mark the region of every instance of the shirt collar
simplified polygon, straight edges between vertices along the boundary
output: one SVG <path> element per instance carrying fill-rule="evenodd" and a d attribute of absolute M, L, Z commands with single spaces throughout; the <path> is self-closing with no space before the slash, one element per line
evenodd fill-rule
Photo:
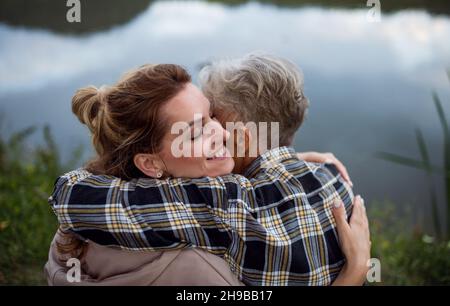
<path fill-rule="evenodd" d="M 296 154 L 295 150 L 291 147 L 285 146 L 281 146 L 283 147 L 278 147 L 267 151 L 257 157 L 249 166 L 244 172 L 244 176 L 249 178 L 254 176 L 261 168 L 270 168 L 272 163 L 278 164 L 288 159 L 296 158 Z"/>

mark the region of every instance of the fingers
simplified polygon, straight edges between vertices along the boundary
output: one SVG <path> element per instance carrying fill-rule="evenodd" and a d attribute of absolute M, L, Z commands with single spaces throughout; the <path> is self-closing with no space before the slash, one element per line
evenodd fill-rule
<path fill-rule="evenodd" d="M 336 223 L 337 230 L 340 235 L 346 233 L 350 228 L 349 223 L 348 225 L 347 218 L 345 208 L 343 202 L 340 200 L 335 200 L 333 204 L 333 207 L 332 212 L 335 219 Z"/>
<path fill-rule="evenodd" d="M 353 202 L 353 206 L 352 215 L 350 220 L 350 224 L 357 222 L 362 221 L 363 211 L 362 203 L 360 195 L 356 195 Z"/>
<path fill-rule="evenodd" d="M 358 226 L 363 230 L 368 232 L 369 231 L 367 214 L 364 202 L 364 199 L 359 195 L 357 195 L 354 199 L 353 206 L 353 210 L 352 215 L 350 221 L 350 226 Z"/>
<path fill-rule="evenodd" d="M 354 203 L 353 212 L 350 222 L 350 227 L 356 229 L 360 233 L 364 235 L 366 243 L 369 245 L 369 251 L 371 246 L 370 231 L 368 219 L 365 205 L 364 200 L 360 195 L 355 197 Z"/>
<path fill-rule="evenodd" d="M 351 180 L 347 170 L 343 163 L 338 160 L 332 153 L 326 153 L 328 154 L 328 158 L 325 161 L 325 163 L 329 163 L 334 164 L 345 181 L 352 187 L 353 187 L 353 184 Z"/>
<path fill-rule="evenodd" d="M 365 231 L 370 244 L 371 244 L 370 239 L 370 230 L 369 225 L 366 208 L 364 200 L 361 196 L 360 198 L 361 198 L 362 216 L 362 220 L 365 227 L 364 229 Z"/>
<path fill-rule="evenodd" d="M 324 161 L 322 161 L 323 157 L 322 154 L 315 152 L 299 152 L 298 154 L 297 152 L 297 156 L 300 160 L 304 160 L 308 162 L 314 162 L 319 163 Z"/>
<path fill-rule="evenodd" d="M 364 199 L 360 196 L 358 196 L 361 206 L 361 214 L 363 221 L 367 222 L 368 221 L 366 208 Z"/>
<path fill-rule="evenodd" d="M 345 181 L 353 188 L 353 184 L 351 180 L 347 170 L 343 163 L 338 160 L 334 155 L 333 153 L 320 153 L 312 151 L 308 152 L 297 153 L 297 157 L 308 162 L 323 163 L 325 163 L 334 164 Z"/>

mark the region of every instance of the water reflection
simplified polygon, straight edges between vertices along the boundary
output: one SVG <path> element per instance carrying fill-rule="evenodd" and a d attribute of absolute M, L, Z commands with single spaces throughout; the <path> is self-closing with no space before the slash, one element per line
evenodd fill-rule
<path fill-rule="evenodd" d="M 185 65 L 195 76 L 201 63 L 218 57 L 237 56 L 253 50 L 262 50 L 290 58 L 304 70 L 307 94 L 311 99 L 311 107 L 308 119 L 295 140 L 298 150 L 310 149 L 335 152 L 348 166 L 359 191 L 369 198 L 390 198 L 403 203 L 428 201 L 427 191 L 420 191 L 425 179 L 420 172 L 388 164 L 373 158 L 373 153 L 381 150 L 417 156 L 414 138 L 414 127 L 422 127 L 435 159 L 441 158 L 438 151 L 440 135 L 437 119 L 430 97 L 430 89 L 435 88 L 448 100 L 448 83 L 444 69 L 450 66 L 450 19 L 446 16 L 434 16 L 424 11 L 403 11 L 383 16 L 381 23 L 367 23 L 366 18 L 367 9 L 283 8 L 252 3 L 239 6 L 228 6 L 216 3 L 159 1 L 154 3 L 128 23 L 103 31 L 81 36 L 65 36 L 47 31 L 0 25 L 0 106 L 9 121 L 9 131 L 33 124 L 51 123 L 58 142 L 68 151 L 77 143 L 82 142 L 89 146 L 88 134 L 70 113 L 70 99 L 76 88 L 90 84 L 99 85 L 113 82 L 128 68 L 150 62 L 173 62 Z"/>
<path fill-rule="evenodd" d="M 66 22 L 65 17 L 67 9 L 67 1 L 37 0 L 30 1 L 26 0 L 1 0 L 0 5 L 0 22 L 10 25 L 31 28 L 44 29 L 59 33 L 77 35 L 104 30 L 127 23 L 154 2 L 153 0 L 135 0 L 131 1 L 113 0 L 80 0 L 82 7 L 83 22 L 70 24 Z M 212 0 L 205 0 L 208 2 L 234 6 L 254 2 L 281 7 L 294 8 L 309 6 L 316 6 L 353 9 L 357 8 L 362 9 L 367 7 L 368 1 L 354 0 L 342 0 L 338 1 L 326 0 Z M 409 1 L 390 1 L 382 3 L 382 12 L 387 13 L 407 9 L 420 9 L 435 14 L 441 14 L 450 15 L 450 4 L 445 0 Z"/>
<path fill-rule="evenodd" d="M 56 33 L 61 33 L 75 35 L 83 34 L 110 29 L 112 27 L 124 24 L 130 21 L 147 8 L 153 2 L 150 0 L 135 0 L 131 1 L 113 0 L 81 0 L 82 23 L 68 23 L 66 20 L 67 4 L 67 0 L 56 1 L 50 0 L 2 0 L 0 3 L 0 22 L 15 26 L 49 30 Z"/>

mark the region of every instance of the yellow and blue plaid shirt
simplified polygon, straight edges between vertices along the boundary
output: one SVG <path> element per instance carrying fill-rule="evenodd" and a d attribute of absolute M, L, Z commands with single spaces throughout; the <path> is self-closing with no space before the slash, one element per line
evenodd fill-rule
<path fill-rule="evenodd" d="M 118 247 L 130 250 L 170 250 L 189 247 L 201 248 L 224 258 L 238 278 L 248 285 L 330 285 L 346 262 L 339 246 L 331 209 L 334 199 L 341 199 L 350 215 L 353 197 L 352 192 L 333 165 L 309 163 L 298 159 L 294 150 L 288 147 L 280 147 L 261 154 L 250 166 L 244 176 L 232 174 L 215 178 L 207 177 L 198 179 L 176 178 L 160 179 L 140 178 L 129 181 L 106 175 L 95 175 L 83 169 L 76 170 L 59 177 L 56 182 L 54 192 L 49 201 L 62 227 L 71 230 L 82 237 L 102 245 Z"/>

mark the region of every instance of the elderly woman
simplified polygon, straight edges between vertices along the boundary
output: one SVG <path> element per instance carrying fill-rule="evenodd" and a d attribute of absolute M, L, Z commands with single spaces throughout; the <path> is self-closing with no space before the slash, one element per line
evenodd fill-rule
<path fill-rule="evenodd" d="M 294 285 L 363 284 L 370 252 L 369 233 L 363 203 L 360 197 L 355 198 L 352 217 L 348 224 L 344 206 L 350 211 L 353 195 L 349 186 L 333 165 L 309 163 L 301 159 L 290 147 L 295 132 L 302 123 L 308 103 L 303 93 L 302 79 L 296 67 L 287 61 L 272 57 L 250 55 L 227 68 L 211 66 L 203 76 L 205 91 L 215 107 L 212 111 L 209 100 L 192 84 L 186 71 L 177 65 L 146 65 L 130 73 L 115 86 L 100 91 L 92 87 L 78 91 L 72 102 L 74 112 L 91 130 L 97 157 L 87 165 L 87 169 L 78 169 L 59 178 L 50 201 L 63 230 L 71 233 L 56 236 L 51 248 L 49 262 L 46 268 L 50 283 L 64 282 L 63 255 L 79 257 L 84 264 L 84 284 L 213 284 Z M 279 147 L 257 152 L 258 158 L 248 154 L 256 136 L 244 127 L 243 158 L 232 160 L 225 145 L 230 136 L 214 118 L 217 114 L 221 123 L 231 121 L 279 122 L 280 132 Z M 202 152 L 201 156 L 175 156 L 172 144 L 179 135 L 172 133 L 170 127 L 178 122 L 186 122 L 193 151 Z M 200 114 L 201 129 L 194 130 L 195 114 Z M 235 168 L 245 175 L 229 174 Z M 206 125 L 212 125 L 216 132 L 210 133 Z M 335 232 L 336 225 L 340 235 L 339 243 Z"/>

